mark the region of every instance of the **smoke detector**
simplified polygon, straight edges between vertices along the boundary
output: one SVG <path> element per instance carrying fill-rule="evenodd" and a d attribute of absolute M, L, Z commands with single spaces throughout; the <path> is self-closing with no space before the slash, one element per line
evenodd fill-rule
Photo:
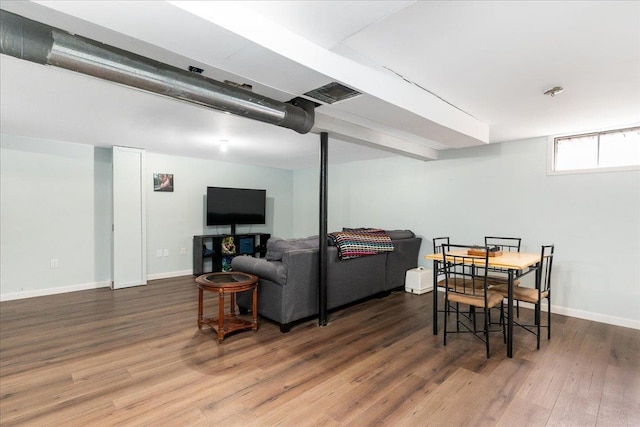
<path fill-rule="evenodd" d="M 553 97 L 557 94 L 561 93 L 564 89 L 562 87 L 558 86 L 557 86 L 547 90 L 542 94 L 547 95 Z"/>

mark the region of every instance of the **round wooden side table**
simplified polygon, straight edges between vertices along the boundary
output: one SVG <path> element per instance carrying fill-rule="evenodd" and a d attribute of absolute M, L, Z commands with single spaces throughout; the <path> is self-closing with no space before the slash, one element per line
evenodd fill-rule
<path fill-rule="evenodd" d="M 257 293 L 258 277 L 254 275 L 240 272 L 219 272 L 205 274 L 195 278 L 199 289 L 198 304 L 198 327 L 200 330 L 203 324 L 210 326 L 217 334 L 218 341 L 221 343 L 226 335 L 233 332 L 252 329 L 255 333 L 258 328 L 257 316 L 258 314 L 257 299 L 258 297 Z M 253 290 L 253 296 L 252 313 L 253 317 L 252 321 L 247 321 L 236 316 L 235 309 L 235 295 L 237 292 L 248 291 Z M 211 292 L 218 293 L 218 318 L 203 318 L 203 294 L 205 290 Z M 230 294 L 230 313 L 225 314 L 224 306 L 225 304 L 224 294 Z"/>

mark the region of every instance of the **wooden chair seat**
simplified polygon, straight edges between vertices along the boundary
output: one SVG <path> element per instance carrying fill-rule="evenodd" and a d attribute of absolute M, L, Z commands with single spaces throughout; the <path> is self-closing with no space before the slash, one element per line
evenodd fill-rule
<path fill-rule="evenodd" d="M 507 285 L 508 283 L 508 278 L 503 276 L 493 276 L 489 275 L 487 278 L 487 282 L 488 286 L 492 286 Z M 514 279 L 514 286 L 518 286 L 520 282 L 518 279 Z"/>
<path fill-rule="evenodd" d="M 473 284 L 471 279 L 451 278 L 449 281 L 449 289 L 462 288 L 466 288 L 470 289 L 472 288 L 479 289 L 483 289 L 483 284 L 480 279 L 476 279 Z M 442 280 L 438 281 L 437 286 L 444 288 L 448 285 L 445 279 Z"/>
<path fill-rule="evenodd" d="M 474 295 L 464 294 L 450 293 L 448 298 L 450 302 L 455 302 L 477 307 L 485 307 L 484 292 L 479 292 Z M 492 292 L 490 289 L 487 293 L 487 308 L 492 308 L 497 306 L 501 304 L 503 297 L 500 293 Z"/>
<path fill-rule="evenodd" d="M 534 288 L 522 287 L 518 286 L 513 288 L 513 298 L 516 300 L 528 302 L 535 304 L 539 303 L 538 296 L 538 290 Z M 498 293 L 505 298 L 508 296 L 508 285 L 505 284 L 491 287 L 491 291 Z M 542 291 L 540 297 L 541 299 L 545 299 L 548 295 L 548 291 Z"/>

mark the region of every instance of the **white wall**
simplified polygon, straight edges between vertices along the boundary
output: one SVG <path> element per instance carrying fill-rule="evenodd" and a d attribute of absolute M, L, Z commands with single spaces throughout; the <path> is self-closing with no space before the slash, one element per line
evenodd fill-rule
<path fill-rule="evenodd" d="M 4 135 L 0 135 L 0 260 L 0 290 L 2 297 L 42 295 L 42 290 L 52 293 L 107 285 L 110 278 L 110 212 L 111 176 L 109 151 L 91 146 Z M 52 257 L 58 260 L 58 268 L 52 269 L 50 263 Z"/>
<path fill-rule="evenodd" d="M 148 274 L 150 278 L 167 277 L 167 275 L 190 274 L 192 270 L 192 240 L 194 235 L 229 233 L 231 228 L 227 226 L 209 227 L 205 226 L 206 192 L 207 186 L 267 189 L 266 225 L 237 225 L 236 232 L 263 232 L 292 237 L 293 212 L 292 205 L 293 184 L 291 171 L 277 169 L 254 167 L 215 161 L 147 153 L 147 166 L 148 184 L 147 191 L 147 224 Z M 153 173 L 174 173 L 174 192 L 154 192 L 152 186 Z M 158 249 L 169 249 L 169 257 L 155 257 Z M 187 248 L 187 255 L 180 255 L 180 248 Z"/>
<path fill-rule="evenodd" d="M 421 254 L 431 253 L 431 238 L 445 235 L 460 243 L 481 243 L 484 235 L 521 235 L 525 251 L 537 251 L 542 243 L 556 243 L 554 310 L 580 317 L 640 328 L 640 175 L 639 171 L 553 176 L 546 175 L 546 138 L 442 152 L 440 161 L 426 162 L 403 158 L 356 162 L 329 168 L 329 231 L 358 226 L 412 229 L 424 239 Z M 0 135 L 0 300 L 105 286 L 111 278 L 111 151 L 86 145 Z M 267 226 L 239 226 L 238 232 L 269 232 L 282 238 L 318 234 L 318 170 L 290 171 L 147 153 L 147 203 L 148 273 L 150 278 L 190 273 L 193 234 L 227 232 L 228 228 L 204 226 L 204 201 L 206 186 L 229 186 L 267 189 Z M 152 192 L 152 173 L 174 173 L 174 193 Z M 156 258 L 156 249 L 169 249 L 169 256 Z M 50 257 L 59 259 L 59 268 L 50 269 Z M 187 255 L 179 255 L 182 247 L 187 248 Z"/>
<path fill-rule="evenodd" d="M 329 231 L 347 227 L 409 228 L 424 238 L 421 254 L 431 253 L 431 238 L 448 235 L 458 243 L 482 243 L 484 235 L 519 236 L 523 238 L 523 251 L 538 252 L 542 244 L 555 243 L 557 256 L 554 265 L 554 305 L 556 311 L 605 322 L 640 328 L 640 171 L 547 176 L 546 171 L 547 139 L 540 138 L 529 140 L 441 152 L 441 160 L 429 162 L 400 158 L 358 162 L 329 168 Z M 294 172 L 294 235 L 318 234 L 318 169 Z M 431 266 L 421 258 L 420 265 Z"/>
<path fill-rule="evenodd" d="M 2 134 L 0 138 L 0 300 L 29 297 L 106 286 L 111 281 L 112 167 L 111 150 L 81 144 L 20 137 Z M 293 184 L 291 171 L 246 166 L 214 161 L 147 153 L 147 221 L 148 275 L 150 279 L 192 273 L 192 236 L 198 234 L 229 233 L 229 227 L 206 227 L 204 223 L 206 186 L 222 186 L 267 189 L 267 225 L 238 226 L 237 232 L 266 232 L 291 238 L 293 218 L 292 200 Z M 174 174 L 174 193 L 152 192 L 153 172 Z M 169 249 L 169 256 L 156 257 L 156 249 Z M 50 258 L 57 258 L 59 265 L 55 270 L 50 267 Z M 187 254 L 180 255 L 180 248 L 187 248 Z"/>

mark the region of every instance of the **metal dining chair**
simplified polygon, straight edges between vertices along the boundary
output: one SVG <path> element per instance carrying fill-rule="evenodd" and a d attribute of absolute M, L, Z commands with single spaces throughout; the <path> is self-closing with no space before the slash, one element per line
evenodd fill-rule
<path fill-rule="evenodd" d="M 511 237 L 507 237 L 485 236 L 484 240 L 485 242 L 485 246 L 492 248 L 498 247 L 501 252 L 520 252 L 521 246 L 521 238 Z M 508 274 L 507 270 L 499 269 L 490 269 L 490 273 L 488 279 L 489 286 L 506 285 L 508 284 Z M 520 313 L 519 307 L 519 302 L 516 302 L 516 316 L 519 317 Z M 519 285 L 519 280 L 514 280 L 514 287 Z"/>
<path fill-rule="evenodd" d="M 543 245 L 541 249 L 541 257 L 540 265 L 536 273 L 535 288 L 523 286 L 518 286 L 513 288 L 513 299 L 517 301 L 522 301 L 534 304 L 534 325 L 515 322 L 513 324 L 521 327 L 537 336 L 537 349 L 540 349 L 540 336 L 542 327 L 547 327 L 547 339 L 551 338 L 551 277 L 555 245 Z M 547 318 L 547 322 L 546 326 L 541 326 L 541 302 L 546 299 L 548 303 Z M 491 291 L 499 293 L 505 298 L 508 296 L 508 284 L 503 284 L 491 287 Z"/>
<path fill-rule="evenodd" d="M 446 268 L 444 264 L 440 261 L 436 261 L 434 264 L 434 286 L 444 288 L 448 285 L 445 279 Z M 448 246 L 450 243 L 450 237 L 438 237 L 433 239 L 433 250 L 434 254 L 442 254 L 443 246 Z M 460 280 L 457 282 L 458 286 L 474 286 L 478 287 L 482 285 L 466 280 L 464 281 Z M 447 312 L 446 307 L 441 310 L 437 310 L 437 312 Z M 473 308 L 470 307 L 469 315 L 473 315 Z M 434 292 L 438 289 L 434 288 Z M 434 294 L 434 302 L 436 297 Z"/>
<path fill-rule="evenodd" d="M 435 286 L 444 288 L 445 284 L 444 275 L 444 265 L 440 262 L 434 262 L 434 277 L 437 279 L 433 281 Z M 450 237 L 437 237 L 433 239 L 433 253 L 438 254 L 442 253 L 442 245 L 449 245 L 450 241 Z"/>
<path fill-rule="evenodd" d="M 487 281 L 489 250 L 485 248 L 484 257 L 469 255 L 467 251 L 474 246 L 443 244 L 442 249 L 442 263 L 444 267 L 445 287 L 444 345 L 447 346 L 447 335 L 453 333 L 471 333 L 485 343 L 487 359 L 490 357 L 490 343 L 489 336 L 490 332 L 499 332 L 499 330 L 490 330 L 491 325 L 490 318 L 490 309 L 500 307 L 501 311 L 501 318 L 503 317 L 502 306 L 503 299 L 502 295 L 489 289 Z M 448 319 L 451 311 L 455 313 L 456 330 L 448 330 Z M 481 311 L 483 315 L 483 327 L 479 331 L 475 315 Z M 469 305 L 469 311 L 461 311 L 460 305 Z M 505 334 L 505 322 L 500 322 L 504 340 Z M 469 282 L 475 285 L 469 287 Z"/>

